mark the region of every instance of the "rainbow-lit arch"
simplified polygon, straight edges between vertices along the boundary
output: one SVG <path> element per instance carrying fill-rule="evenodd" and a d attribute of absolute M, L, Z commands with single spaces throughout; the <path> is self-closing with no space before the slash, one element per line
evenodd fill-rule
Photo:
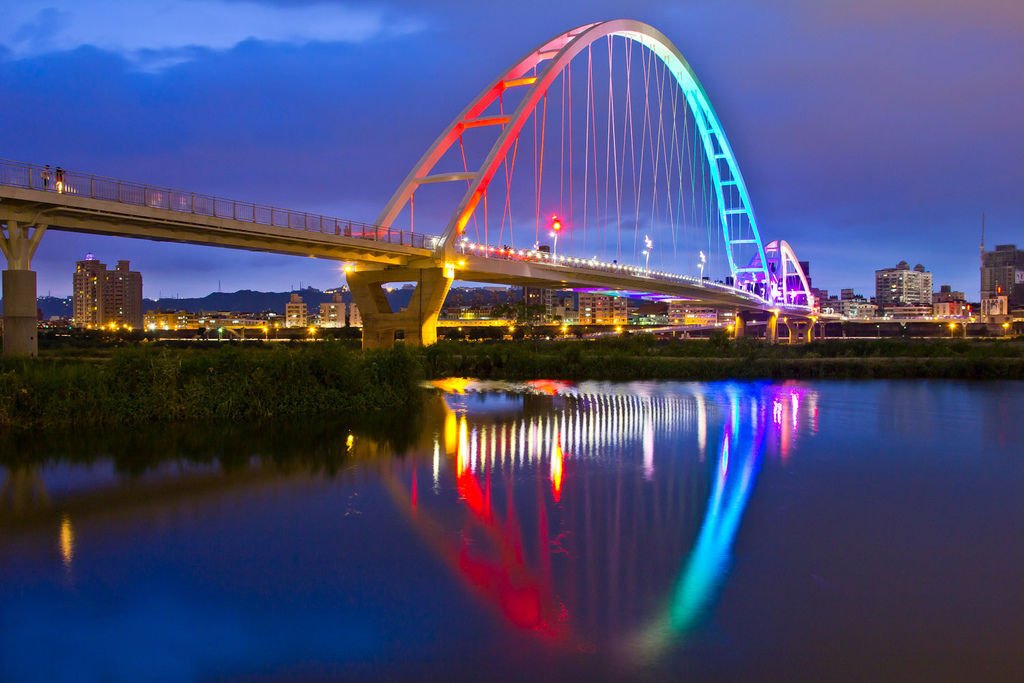
<path fill-rule="evenodd" d="M 653 26 L 634 20 L 619 19 L 580 26 L 546 41 L 513 64 L 480 93 L 442 132 L 414 166 L 383 209 L 376 222 L 389 228 L 411 200 L 417 187 L 427 183 L 465 181 L 469 186 L 452 213 L 437 247 L 437 258 L 451 258 L 454 252 L 455 237 L 462 233 L 520 132 L 551 85 L 576 56 L 599 39 L 616 35 L 634 41 L 655 54 L 666 66 L 681 89 L 696 122 L 717 200 L 718 214 L 731 273 L 737 284 L 769 281 L 768 263 L 747 188 L 730 144 L 705 90 L 677 47 Z M 479 168 L 462 172 L 433 173 L 436 165 L 467 129 L 486 125 L 501 125 L 503 129 Z M 507 116 L 481 116 L 507 89 L 529 88 L 514 112 Z M 757 253 L 753 259 L 743 257 L 740 253 L 750 253 L 750 247 Z"/>

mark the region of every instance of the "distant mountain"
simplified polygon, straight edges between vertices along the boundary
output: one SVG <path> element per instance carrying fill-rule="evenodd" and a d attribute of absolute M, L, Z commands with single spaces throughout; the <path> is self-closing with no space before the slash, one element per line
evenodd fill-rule
<path fill-rule="evenodd" d="M 241 290 L 234 292 L 215 292 L 199 298 L 179 298 L 143 299 L 143 311 L 173 311 L 182 310 L 194 313 L 216 311 L 256 312 L 271 311 L 283 314 L 292 292 L 263 292 L 251 290 Z M 314 288 L 304 288 L 297 292 L 310 309 L 315 309 L 322 303 L 332 301 L 333 295 Z M 347 303 L 351 295 L 346 292 L 343 296 Z"/>
<path fill-rule="evenodd" d="M 232 293 L 212 293 L 202 298 L 183 298 L 143 299 L 143 311 L 160 310 L 167 311 L 184 310 L 190 312 L 215 311 L 255 312 L 270 311 L 283 314 L 292 292 L 262 292 L 250 290 L 242 290 Z M 518 289 L 511 290 L 496 288 L 463 287 L 452 289 L 445 303 L 450 306 L 469 305 L 491 305 L 517 301 L 521 298 Z M 333 301 L 333 294 L 312 287 L 297 291 L 311 311 L 318 309 L 319 304 Z M 408 306 L 414 290 L 410 288 L 393 289 L 387 295 L 388 301 L 396 311 Z M 342 295 L 344 302 L 351 303 L 351 293 L 346 291 Z"/>
<path fill-rule="evenodd" d="M 73 306 L 71 297 L 65 298 L 61 298 L 49 296 L 45 296 L 37 298 L 37 306 L 41 312 L 44 321 L 53 317 L 66 318 L 71 318 Z M 3 306 L 0 306 L 1 311 Z"/>
<path fill-rule="evenodd" d="M 251 290 L 242 290 L 230 293 L 218 292 L 195 298 L 179 298 L 143 299 L 143 311 L 173 311 L 182 310 L 194 313 L 216 311 L 253 312 L 272 311 L 283 314 L 292 292 L 262 292 Z M 504 304 L 517 301 L 522 297 L 519 289 L 467 287 L 452 288 L 446 301 L 447 306 L 474 306 Z M 72 299 L 44 296 L 36 299 L 44 321 L 53 317 L 71 318 L 73 314 Z M 320 303 L 333 301 L 333 294 L 313 288 L 306 288 L 297 291 L 312 312 L 317 310 Z M 388 293 L 387 297 L 394 311 L 408 306 L 414 289 L 404 289 L 396 289 Z M 351 292 L 342 293 L 345 303 L 351 302 Z M 0 313 L 2 313 L 2 299 L 0 299 Z"/>

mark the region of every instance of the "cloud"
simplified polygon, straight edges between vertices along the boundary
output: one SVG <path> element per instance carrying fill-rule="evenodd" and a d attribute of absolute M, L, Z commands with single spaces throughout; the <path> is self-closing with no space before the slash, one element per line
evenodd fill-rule
<path fill-rule="evenodd" d="M 13 6 L 5 11 L 4 21 L 0 23 L 0 54 L 6 51 L 8 58 L 22 59 L 89 46 L 122 56 L 140 69 L 154 71 L 193 59 L 204 51 L 227 51 L 248 40 L 299 46 L 314 43 L 358 43 L 418 31 L 421 27 L 414 19 L 390 17 L 383 10 L 331 4 L 294 5 L 283 6 L 250 1 L 232 2 L 224 0 L 166 0 L 150 2 L 126 2 L 122 0 L 50 0 L 43 6 L 36 2 Z"/>

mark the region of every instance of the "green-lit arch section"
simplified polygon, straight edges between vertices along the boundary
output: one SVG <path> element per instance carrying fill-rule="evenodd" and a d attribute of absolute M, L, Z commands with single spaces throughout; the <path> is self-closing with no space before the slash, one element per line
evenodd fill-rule
<path fill-rule="evenodd" d="M 765 253 L 747 188 L 732 149 L 720 121 L 703 87 L 677 47 L 653 26 L 634 20 L 619 19 L 580 26 L 548 40 L 516 62 L 489 85 L 447 127 L 422 156 L 385 206 L 377 220 L 378 224 L 388 228 L 411 200 L 417 187 L 428 182 L 468 181 L 467 190 L 453 211 L 438 246 L 438 258 L 452 257 L 456 238 L 461 234 L 520 132 L 551 85 L 576 56 L 597 40 L 611 36 L 620 36 L 636 42 L 656 55 L 665 65 L 681 89 L 696 122 L 718 205 L 718 214 L 730 270 L 738 285 L 746 281 L 767 282 L 769 278 Z M 435 166 L 465 130 L 481 123 L 480 115 L 506 90 L 520 87 L 529 88 L 516 109 L 503 124 L 503 129 L 479 168 L 465 173 L 431 174 Z M 536 66 L 536 77 L 530 76 Z"/>

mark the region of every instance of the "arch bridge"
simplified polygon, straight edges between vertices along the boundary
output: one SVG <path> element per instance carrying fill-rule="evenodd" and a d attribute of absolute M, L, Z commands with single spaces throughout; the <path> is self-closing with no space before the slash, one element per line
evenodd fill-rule
<path fill-rule="evenodd" d="M 373 223 L 363 223 L 90 175 L 0 161 L 0 247 L 8 262 L 3 274 L 5 355 L 36 353 L 36 277 L 30 262 L 45 232 L 60 230 L 209 245 L 333 259 L 354 264 L 347 278 L 363 319 L 363 348 L 391 346 L 399 335 L 412 344 L 434 343 L 439 310 L 454 280 L 577 290 L 680 302 L 690 306 L 736 310 L 740 333 L 750 316 L 767 316 L 770 337 L 780 313 L 794 320 L 813 320 L 814 303 L 805 274 L 792 248 L 782 239 L 764 243 L 736 156 L 707 93 L 677 47 L 653 26 L 624 19 L 582 25 L 543 42 L 504 70 L 453 119 L 415 163 Z M 383 284 L 413 281 L 417 288 L 407 309 L 393 312 L 384 294 Z"/>

